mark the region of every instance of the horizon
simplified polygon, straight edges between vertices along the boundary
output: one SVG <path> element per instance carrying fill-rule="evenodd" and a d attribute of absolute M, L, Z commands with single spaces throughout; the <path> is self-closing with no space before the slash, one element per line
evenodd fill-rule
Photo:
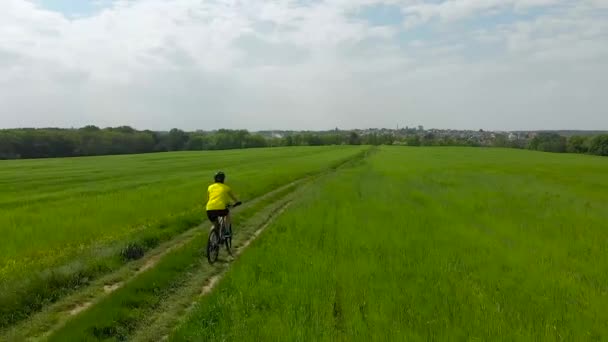
<path fill-rule="evenodd" d="M 245 128 L 225 128 L 225 127 L 210 129 L 182 129 L 175 127 L 157 130 L 144 128 L 140 128 L 127 125 L 105 126 L 89 125 L 85 125 L 80 127 L 55 127 L 51 126 L 43 127 L 20 127 L 0 128 L 0 130 L 26 130 L 30 129 L 41 130 L 47 129 L 68 130 L 78 130 L 83 129 L 89 126 L 94 126 L 102 130 L 107 129 L 114 129 L 122 127 L 129 127 L 139 132 L 149 131 L 154 132 L 168 132 L 173 129 L 179 129 L 185 132 L 215 132 L 221 130 L 245 130 L 251 133 L 272 132 L 328 132 L 337 131 L 341 132 L 375 130 L 385 130 L 394 131 L 406 129 L 414 129 L 418 130 L 419 126 L 423 126 L 423 131 L 437 130 L 446 131 L 465 131 L 476 132 L 480 131 L 487 132 L 503 132 L 507 133 L 512 132 L 576 132 L 603 133 L 608 132 L 608 129 L 520 129 L 508 130 L 464 128 L 448 128 L 426 127 L 422 125 L 404 126 L 399 128 L 381 127 L 353 128 L 342 128 L 338 127 L 322 129 L 268 129 L 252 130 Z"/>
<path fill-rule="evenodd" d="M 194 127 L 260 130 L 322 130 L 328 127 L 400 127 L 412 122 L 441 129 L 508 131 L 608 130 L 608 100 L 603 89 L 608 69 L 608 2 L 604 0 L 349 0 L 295 0 L 235 2 L 226 1 L 170 0 L 125 1 L 9 0 L 0 3 L 0 104 L 0 128 L 25 127 L 81 127 L 89 123 L 102 127 L 126 125 L 160 131 L 175 127 L 186 131 Z"/>

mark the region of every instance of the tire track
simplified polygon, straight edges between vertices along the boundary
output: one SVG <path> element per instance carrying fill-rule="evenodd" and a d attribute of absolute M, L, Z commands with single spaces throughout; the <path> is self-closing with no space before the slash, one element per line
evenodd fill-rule
<path fill-rule="evenodd" d="M 131 280 L 138 276 L 140 274 L 156 266 L 160 261 L 165 256 L 169 253 L 182 247 L 194 240 L 194 239 L 202 234 L 196 233 L 189 237 L 169 246 L 158 253 L 151 256 L 145 262 L 145 263 L 134 272 L 126 279 L 113 283 L 107 284 L 103 286 L 103 293 L 101 293 L 93 300 L 80 303 L 73 308 L 63 314 L 71 317 L 82 313 L 109 294 L 118 290 Z"/>
<path fill-rule="evenodd" d="M 234 254 L 234 260 L 257 239 L 268 226 L 288 208 L 291 203 L 291 200 L 281 206 L 259 229 L 255 231 L 249 239 L 245 241 L 242 245 L 238 246 Z M 225 267 L 224 270 L 210 278 L 206 284 L 203 287 L 200 294 L 197 299 L 208 294 L 217 286 L 219 282 L 225 275 L 229 271 L 230 267 Z M 231 262 L 224 262 L 223 265 L 227 265 Z"/>
<path fill-rule="evenodd" d="M 69 316 L 74 316 L 83 312 L 90 307 L 96 302 L 100 300 L 107 295 L 121 288 L 127 283 L 142 273 L 156 266 L 167 254 L 184 246 L 202 234 L 203 228 L 200 232 L 196 232 L 191 236 L 171 245 L 152 255 L 149 254 L 147 259 L 144 264 L 140 267 L 126 279 L 112 284 L 106 284 L 103 288 L 103 294 L 94 300 L 81 303 L 68 311 Z M 269 197 L 279 192 L 294 186 L 308 179 L 308 177 L 306 177 L 287 184 L 256 198 L 248 203 L 248 205 L 253 205 L 257 202 Z M 201 228 L 201 225 L 190 229 L 182 235 Z M 235 255 L 240 254 L 241 247 L 238 245 Z M 168 243 L 174 242 L 179 236 L 167 242 Z M 254 233 L 259 235 L 259 231 Z M 247 245 L 252 241 L 247 241 Z"/>
<path fill-rule="evenodd" d="M 172 330 L 186 319 L 188 315 L 203 297 L 210 294 L 220 283 L 223 278 L 231 268 L 230 263 L 235 260 L 286 210 L 292 204 L 294 196 L 311 182 L 317 179 L 336 172 L 338 170 L 352 166 L 362 162 L 370 156 L 377 152 L 377 148 L 370 148 L 346 160 L 341 163 L 319 173 L 300 180 L 304 184 L 283 197 L 284 201 L 278 200 L 274 204 L 280 203 L 245 241 L 234 249 L 234 256 L 230 259 L 216 264 L 218 268 L 217 272 L 190 282 L 190 286 L 199 284 L 198 291 L 194 288 L 188 292 L 185 303 L 180 304 L 174 303 L 168 304 L 158 315 L 145 323 L 146 328 L 140 330 L 133 335 L 133 341 L 150 341 L 167 340 Z"/>

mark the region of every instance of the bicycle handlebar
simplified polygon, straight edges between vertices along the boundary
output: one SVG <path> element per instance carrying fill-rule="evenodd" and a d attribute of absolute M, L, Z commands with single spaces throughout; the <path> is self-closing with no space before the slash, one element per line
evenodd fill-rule
<path fill-rule="evenodd" d="M 230 204 L 226 207 L 229 208 L 234 208 L 239 206 L 243 204 L 241 203 L 243 202 L 239 201 L 233 204 Z"/>

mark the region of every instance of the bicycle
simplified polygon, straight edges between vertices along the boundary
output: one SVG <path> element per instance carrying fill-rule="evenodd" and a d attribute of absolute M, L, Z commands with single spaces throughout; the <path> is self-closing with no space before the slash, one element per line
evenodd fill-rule
<path fill-rule="evenodd" d="M 221 216 L 213 226 L 209 234 L 207 246 L 207 258 L 210 264 L 213 264 L 217 260 L 219 253 L 220 246 L 224 244 L 229 255 L 232 255 L 232 223 L 227 228 L 226 223 L 226 216 Z M 227 209 L 235 208 L 243 203 L 238 202 L 233 205 L 228 205 Z"/>

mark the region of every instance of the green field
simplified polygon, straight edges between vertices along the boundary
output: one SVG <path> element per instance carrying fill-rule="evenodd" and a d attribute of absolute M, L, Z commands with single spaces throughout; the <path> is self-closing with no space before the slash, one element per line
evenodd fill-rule
<path fill-rule="evenodd" d="M 290 148 L 261 149 L 214 152 L 189 152 L 82 158 L 11 161 L 0 161 L 0 232 L 2 236 L 0 249 L 0 327 L 20 318 L 22 313 L 14 313 L 17 306 L 24 307 L 23 316 L 58 298 L 66 291 L 65 287 L 79 287 L 85 284 L 93 277 L 117 267 L 120 263 L 115 257 L 120 246 L 133 241 L 154 245 L 200 223 L 204 216 L 203 209 L 207 186 L 216 171 L 222 169 L 228 174 L 228 180 L 242 199 L 246 201 L 307 175 L 317 173 L 343 161 L 365 148 L 356 147 L 298 147 Z"/>
<path fill-rule="evenodd" d="M 51 340 L 120 340 L 153 341 L 166 334 L 172 341 L 227 340 L 347 340 L 603 340 L 608 338 L 608 187 L 608 159 L 582 155 L 565 155 L 505 149 L 380 147 L 361 147 L 307 147 L 0 162 L 0 228 L 3 238 L 0 249 L 0 326 L 17 326 L 5 336 L 17 340 L 42 334 Z M 229 182 L 249 205 L 236 213 L 238 246 L 242 246 L 270 219 L 267 229 L 235 260 L 210 267 L 202 257 L 204 230 L 193 230 L 201 221 L 205 187 L 211 174 L 220 168 L 228 172 Z M 142 244 L 147 254 L 168 251 L 152 268 L 126 276 L 130 263 L 137 270 L 137 262 L 120 259 L 119 253 L 126 243 Z M 200 290 L 213 275 L 226 273 L 209 295 L 200 296 Z M 106 283 L 125 285 L 108 294 L 90 289 Z M 67 313 L 79 302 L 91 307 L 75 316 Z M 163 243 L 184 242 L 169 250 Z M 105 281 L 101 276 L 116 274 L 116 279 Z M 275 213 L 289 203 L 281 215 Z"/>
<path fill-rule="evenodd" d="M 335 174 L 309 190 L 294 207 L 275 222 L 264 237 L 237 262 L 214 293 L 200 302 L 192 316 L 172 336 L 173 341 L 223 340 L 243 341 L 294 340 L 301 341 L 376 340 L 605 340 L 608 336 L 608 160 L 584 156 L 560 155 L 508 150 L 452 148 L 396 148 L 385 148 L 357 167 Z"/>
<path fill-rule="evenodd" d="M 175 213 L 203 206 L 207 186 L 214 172 L 221 169 L 231 175 L 230 182 L 242 197 L 246 200 L 263 193 L 346 158 L 358 149 L 346 148 L 307 148 L 243 150 L 223 152 L 200 152 L 42 160 L 0 161 L 0 210 L 0 225 L 5 243 L 0 246 L 0 270 L 27 260 L 35 260 L 45 256 L 55 257 L 59 248 L 64 252 L 87 243 L 100 240 L 113 240 L 147 223 Z"/>

